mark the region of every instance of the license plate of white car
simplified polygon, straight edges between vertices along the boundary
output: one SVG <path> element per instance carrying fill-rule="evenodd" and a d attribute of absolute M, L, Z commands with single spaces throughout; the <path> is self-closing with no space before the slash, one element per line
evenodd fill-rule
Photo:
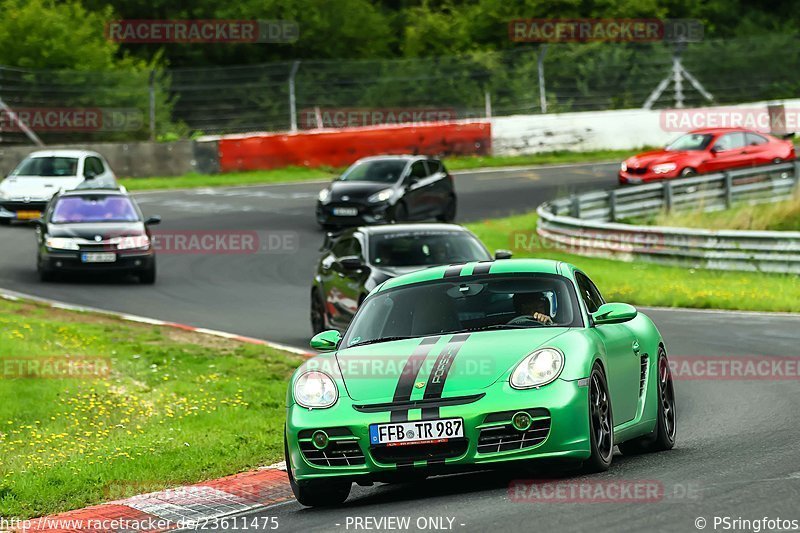
<path fill-rule="evenodd" d="M 455 438 L 460 438 L 464 436 L 463 420 L 460 418 L 427 420 L 370 425 L 370 445 L 393 445 L 416 444 L 434 442 L 442 442 Z"/>
<path fill-rule="evenodd" d="M 117 257 L 115 253 L 82 253 L 81 256 L 81 261 L 85 263 L 110 263 L 115 262 Z"/>

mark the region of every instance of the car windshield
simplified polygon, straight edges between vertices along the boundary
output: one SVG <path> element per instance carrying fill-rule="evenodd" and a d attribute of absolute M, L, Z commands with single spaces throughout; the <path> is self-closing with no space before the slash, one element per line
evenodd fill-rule
<path fill-rule="evenodd" d="M 346 332 L 342 345 L 346 347 L 392 339 L 488 330 L 582 326 L 576 294 L 569 279 L 558 275 L 532 273 L 528 274 L 475 276 L 452 281 L 445 279 L 425 283 L 406 285 L 377 293 L 366 300 Z"/>
<path fill-rule="evenodd" d="M 400 177 L 407 164 L 406 160 L 396 159 L 390 159 L 388 160 L 377 160 L 358 162 L 351 166 L 343 173 L 339 179 L 341 181 L 365 181 L 370 182 L 393 183 L 397 181 Z"/>
<path fill-rule="evenodd" d="M 402 231 L 370 236 L 369 255 L 370 262 L 376 266 L 393 267 L 428 266 L 439 265 L 460 262 L 488 260 L 492 258 L 482 245 L 471 235 L 465 232 L 443 231 Z"/>
<path fill-rule="evenodd" d="M 50 221 L 55 224 L 68 223 L 126 222 L 135 222 L 140 220 L 139 213 L 129 198 L 124 196 L 71 196 L 59 199 L 54 208 Z"/>
<path fill-rule="evenodd" d="M 685 134 L 678 138 L 666 147 L 666 150 L 671 151 L 696 150 L 703 150 L 708 146 L 713 136 L 709 134 L 699 134 L 695 133 L 693 134 Z"/>
<path fill-rule="evenodd" d="M 78 159 L 70 157 L 32 157 L 24 160 L 11 174 L 13 176 L 25 177 L 26 176 L 49 177 L 73 177 L 77 176 Z"/>

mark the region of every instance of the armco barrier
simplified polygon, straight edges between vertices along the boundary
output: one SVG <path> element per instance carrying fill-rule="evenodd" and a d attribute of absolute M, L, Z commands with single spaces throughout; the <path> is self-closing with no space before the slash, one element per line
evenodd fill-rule
<path fill-rule="evenodd" d="M 219 163 L 221 172 L 277 168 L 287 166 L 302 166 L 317 167 L 321 166 L 344 167 L 365 156 L 381 154 L 442 154 L 485 155 L 491 152 L 491 127 L 489 122 L 471 123 L 453 123 L 342 129 L 334 131 L 303 132 L 291 134 L 262 134 L 224 137 L 219 139 Z"/>
<path fill-rule="evenodd" d="M 788 198 L 797 191 L 800 161 L 739 170 L 605 191 L 591 192 L 543 204 L 536 210 L 539 217 L 537 234 L 553 247 L 567 250 L 577 254 L 606 256 L 626 261 L 641 260 L 699 268 L 800 274 L 800 231 L 760 231 L 712 230 L 635 225 L 613 222 L 621 219 L 653 215 L 663 210 L 685 209 L 720 210 L 739 202 L 764 203 Z"/>

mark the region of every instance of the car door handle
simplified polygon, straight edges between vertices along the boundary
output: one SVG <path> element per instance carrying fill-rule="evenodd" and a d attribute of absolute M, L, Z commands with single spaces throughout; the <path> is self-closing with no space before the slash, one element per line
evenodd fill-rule
<path fill-rule="evenodd" d="M 640 351 L 640 345 L 638 341 L 639 340 L 634 340 L 632 344 L 632 349 L 634 353 L 638 355 Z"/>

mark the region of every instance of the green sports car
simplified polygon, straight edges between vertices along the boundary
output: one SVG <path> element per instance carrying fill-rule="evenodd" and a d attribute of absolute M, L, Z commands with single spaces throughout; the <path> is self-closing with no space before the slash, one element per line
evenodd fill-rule
<path fill-rule="evenodd" d="M 301 504 L 311 506 L 339 504 L 347 498 L 353 481 L 362 485 L 470 470 L 481 470 L 514 462 L 514 466 L 536 466 L 542 460 L 574 461 L 590 472 L 609 468 L 616 445 L 624 455 L 670 449 L 675 443 L 676 421 L 674 390 L 664 342 L 653 322 L 627 303 L 606 303 L 591 279 L 572 265 L 558 261 L 521 259 L 477 262 L 426 269 L 386 281 L 370 293 L 343 337 L 336 331 L 321 332 L 310 341 L 313 348 L 329 352 L 307 360 L 292 377 L 288 391 L 285 436 L 286 464 L 294 494 Z"/>

